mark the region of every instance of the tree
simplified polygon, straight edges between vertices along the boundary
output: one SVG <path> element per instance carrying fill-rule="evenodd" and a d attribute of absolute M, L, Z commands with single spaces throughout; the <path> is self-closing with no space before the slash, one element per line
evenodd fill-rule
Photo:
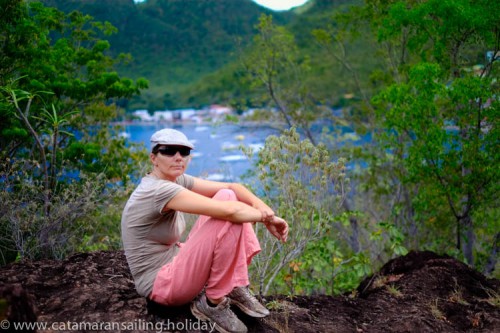
<path fill-rule="evenodd" d="M 475 263 L 473 252 L 489 248 L 492 254 L 498 252 L 498 235 L 490 235 L 482 229 L 493 230 L 499 227 L 493 215 L 487 223 L 473 222 L 480 209 L 488 209 L 499 205 L 495 200 L 498 195 L 498 174 L 494 167 L 498 162 L 498 155 L 492 147 L 498 144 L 498 85 L 496 81 L 498 66 L 493 57 L 489 62 L 484 56 L 488 50 L 497 55 L 500 44 L 500 21 L 497 14 L 500 5 L 494 1 L 436 1 L 392 1 L 367 0 L 363 6 L 356 6 L 342 16 L 346 31 L 358 26 L 349 22 L 368 22 L 378 42 L 379 50 L 387 60 L 386 68 L 374 72 L 370 79 L 379 84 L 381 90 L 369 103 L 369 108 L 359 108 L 365 111 L 365 120 L 377 115 L 373 125 L 374 140 L 389 150 L 379 150 L 382 154 L 373 153 L 370 166 L 366 172 L 373 175 L 371 183 L 387 194 L 387 181 L 379 181 L 392 177 L 383 170 L 393 170 L 396 178 L 392 188 L 406 187 L 407 196 L 393 196 L 394 201 L 404 203 L 414 234 L 416 247 L 428 247 L 450 238 L 450 225 L 444 207 L 455 221 L 455 244 L 470 265 Z M 479 229 L 484 237 L 481 246 L 476 246 L 475 235 Z M 400 216 L 400 205 L 393 205 L 392 216 Z M 434 224 L 437 216 L 440 225 Z M 437 248 L 450 250 L 447 246 Z"/>
<path fill-rule="evenodd" d="M 297 47 L 294 42 L 293 35 L 284 28 L 273 24 L 271 16 L 262 15 L 257 26 L 259 34 L 254 37 L 254 44 L 250 52 L 242 56 L 242 61 L 248 75 L 255 88 L 263 88 L 265 92 L 264 100 L 270 99 L 269 107 L 275 108 L 281 116 L 281 120 L 285 122 L 288 128 L 295 127 L 300 129 L 314 145 L 317 140 L 311 131 L 311 124 L 322 115 L 319 108 L 315 105 L 315 101 L 303 81 L 303 73 L 308 70 L 308 59 L 300 57 Z"/>
<path fill-rule="evenodd" d="M 360 234 L 354 212 L 342 214 L 342 209 L 334 203 L 339 192 L 335 191 L 336 186 L 344 185 L 344 160 L 340 159 L 338 163 L 332 162 L 333 156 L 327 150 L 327 146 L 321 143 L 332 131 L 327 125 L 321 133 L 313 132 L 313 126 L 318 120 L 327 122 L 337 121 L 328 107 L 320 105 L 303 80 L 308 70 L 308 58 L 301 55 L 295 44 L 293 35 L 284 28 L 274 25 L 270 17 L 262 16 L 258 26 L 259 33 L 254 39 L 254 48 L 242 57 L 244 64 L 254 88 L 263 90 L 265 94 L 262 100 L 269 101 L 269 106 L 276 108 L 279 118 L 287 128 L 281 137 L 268 139 L 264 148 L 259 154 L 259 177 L 264 184 L 273 184 L 273 189 L 266 194 L 272 206 L 278 207 L 284 217 L 291 222 L 291 232 L 290 245 L 280 246 L 264 239 L 262 262 L 258 261 L 257 272 L 262 292 L 267 293 L 271 287 L 277 288 L 276 277 L 283 276 L 286 265 L 293 265 L 294 280 L 306 281 L 315 275 L 316 285 L 301 286 L 309 291 L 316 292 L 325 292 L 328 284 L 339 275 L 343 275 L 341 284 L 346 288 L 350 288 L 369 271 L 368 258 L 362 252 L 359 245 Z M 308 250 L 312 251 L 319 250 L 323 256 L 312 259 L 310 253 L 304 253 Z M 347 199 L 343 195 L 344 188 L 342 188 L 342 200 L 337 201 L 345 210 Z M 303 261 L 305 262 L 303 271 L 298 268 Z M 330 271 L 332 260 L 336 266 Z M 317 160 L 319 155 L 324 155 L 324 159 Z M 342 259 L 350 256 L 351 252 L 355 253 L 348 259 Z M 332 293 L 335 288 L 328 286 Z M 299 133 L 306 138 L 301 140 Z M 327 267 L 328 272 L 324 271 L 322 267 Z M 296 291 L 290 285 L 292 293 Z M 346 290 L 337 287 L 337 291 Z M 317 248 L 313 249 L 314 244 L 318 244 Z M 284 279 L 292 280 L 286 275 Z M 354 274 L 344 274 L 349 271 Z"/>
<path fill-rule="evenodd" d="M 29 3 L 11 0 L 7 9 L 12 9 L 2 17 L 10 17 L 6 24 L 2 24 L 2 37 L 4 41 L 1 51 L 3 75 L 0 84 L 13 91 L 19 89 L 40 98 L 30 98 L 30 115 L 38 116 L 46 106 L 54 105 L 61 117 L 72 114 L 67 120 L 74 132 L 80 131 L 90 141 L 99 137 L 96 133 L 90 133 L 89 128 L 93 128 L 98 131 L 98 127 L 117 116 L 117 109 L 113 103 L 113 99 L 132 96 L 148 86 L 142 78 L 135 83 L 129 79 L 120 77 L 112 68 L 116 61 L 104 53 L 109 47 L 108 42 L 97 39 L 98 32 L 108 34 L 116 30 L 107 23 L 92 22 L 91 17 L 75 12 L 66 15 L 53 8 L 45 7 L 39 3 Z M 1 148 L 11 157 L 15 156 L 35 139 L 27 133 L 26 126 L 13 116 L 13 108 L 2 108 L 0 129 L 2 133 Z M 44 129 L 44 121 L 40 118 L 31 118 L 33 129 Z M 69 147 L 72 143 L 69 137 L 61 137 L 61 141 Z M 82 156 L 66 156 L 76 162 Z"/>
<path fill-rule="evenodd" d="M 404 163 L 409 171 L 408 180 L 429 187 L 437 187 L 437 192 L 444 197 L 456 221 L 456 245 L 470 265 L 475 263 L 473 254 L 475 239 L 473 216 L 476 210 L 494 203 L 498 193 L 498 156 L 494 148 L 498 143 L 498 84 L 492 74 L 499 71 L 493 59 L 487 62 L 479 57 L 490 49 L 497 53 L 500 45 L 500 21 L 494 13 L 500 9 L 500 5 L 494 1 L 440 1 L 431 0 L 410 5 L 402 2 L 396 2 L 390 6 L 385 23 L 380 30 L 385 38 L 399 37 L 402 30 L 407 32 L 408 51 L 417 54 L 423 63 L 410 67 L 408 81 L 388 88 L 377 99 L 390 103 L 390 112 L 386 106 L 379 108 L 383 121 L 397 138 L 398 144 L 394 146 L 405 152 Z M 467 72 L 478 60 L 485 63 L 481 73 Z M 456 126 L 456 131 L 448 130 L 446 126 Z M 436 64 L 425 64 L 426 59 Z M 433 202 L 427 201 L 431 208 Z"/>
<path fill-rule="evenodd" d="M 383 114 L 384 122 L 389 130 L 387 138 L 390 148 L 404 152 L 403 164 L 408 171 L 408 175 L 403 181 L 420 184 L 420 195 L 415 198 L 415 204 L 425 207 L 421 217 L 428 216 L 436 211 L 435 203 L 429 193 L 444 198 L 456 222 L 456 247 L 461 249 L 468 264 L 474 264 L 473 255 L 475 236 L 473 218 L 475 210 L 497 204 L 499 172 L 497 166 L 500 161 L 500 156 L 496 151 L 500 137 L 498 127 L 499 103 L 494 97 L 498 91 L 496 85 L 491 78 L 467 77 L 457 78 L 448 86 L 441 81 L 442 73 L 439 65 L 423 63 L 411 69 L 408 82 L 392 86 L 376 97 L 379 112 Z M 496 223 L 492 220 L 489 229 L 495 230 Z M 430 196 L 425 198 L 424 192 Z"/>
<path fill-rule="evenodd" d="M 91 212 L 98 203 L 113 193 L 113 188 L 120 188 L 118 181 L 125 186 L 134 173 L 136 163 L 142 159 L 140 152 L 128 149 L 125 139 L 115 136 L 117 129 L 109 128 L 109 121 L 117 117 L 118 109 L 114 103 L 116 99 L 130 97 L 148 86 L 143 78 L 136 82 L 119 76 L 113 69 L 116 60 L 105 54 L 110 45 L 96 37 L 101 33 L 111 33 L 116 30 L 107 23 L 93 22 L 91 17 L 75 12 L 66 15 L 54 8 L 44 7 L 41 3 L 15 0 L 6 0 L 2 6 L 0 32 L 0 74 L 0 127 L 1 137 L 0 141 L 2 165 L 0 171 L 3 180 L 1 188 L 4 210 L 0 221 L 1 245 L 13 243 L 21 256 L 36 257 L 48 257 L 62 255 L 70 234 L 79 230 L 74 222 Z M 69 207 L 78 207 L 77 212 L 67 213 Z M 18 223 L 20 219 L 26 222 Z"/>

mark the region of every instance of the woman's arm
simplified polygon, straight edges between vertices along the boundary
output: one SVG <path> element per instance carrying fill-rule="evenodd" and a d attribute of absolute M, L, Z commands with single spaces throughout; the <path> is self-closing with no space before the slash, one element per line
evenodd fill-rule
<path fill-rule="evenodd" d="M 223 201 L 216 200 L 186 189 L 184 189 L 178 193 L 166 204 L 165 208 L 187 213 L 210 216 L 216 218 L 226 220 L 237 223 L 252 222 L 260 222 L 262 218 L 261 212 L 245 203 L 237 201 Z"/>
<path fill-rule="evenodd" d="M 166 208 L 193 214 L 204 215 L 237 223 L 254 222 L 260 222 L 264 223 L 271 234 L 281 241 L 286 242 L 288 231 L 288 225 L 285 220 L 274 215 L 274 213 L 268 206 L 242 185 L 231 183 L 212 182 L 195 178 L 195 182 L 193 186 L 192 190 L 182 190 L 177 194 L 166 204 Z M 239 201 L 221 201 L 210 198 L 222 189 L 230 189 L 234 191 Z M 266 210 L 267 215 L 263 214 Z"/>
<path fill-rule="evenodd" d="M 204 180 L 199 178 L 194 178 L 194 183 L 192 191 L 210 198 L 214 196 L 220 189 L 231 189 L 235 193 L 238 200 L 247 204 L 255 208 L 261 212 L 261 221 L 271 221 L 275 214 L 274 211 L 259 198 L 240 183 L 227 183 Z"/>

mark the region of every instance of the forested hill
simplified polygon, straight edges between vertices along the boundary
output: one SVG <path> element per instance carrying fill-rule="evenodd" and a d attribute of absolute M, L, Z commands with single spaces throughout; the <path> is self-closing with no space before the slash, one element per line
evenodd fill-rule
<path fill-rule="evenodd" d="M 118 33 L 106 38 L 111 42 L 111 51 L 115 54 L 122 52 L 131 54 L 134 59 L 128 66 L 119 68 L 120 73 L 133 78 L 144 77 L 150 81 L 150 90 L 144 94 L 143 99 L 175 93 L 179 89 L 220 68 L 233 60 L 235 56 L 234 51 L 240 38 L 243 44 L 249 42 L 255 33 L 255 27 L 261 14 L 271 14 L 277 24 L 287 24 L 294 16 L 293 12 L 274 12 L 258 5 L 250 0 L 167 0 L 150 0 L 136 5 L 133 0 L 42 0 L 44 4 L 67 12 L 77 10 L 90 15 L 98 21 L 108 21 L 118 29 Z"/>

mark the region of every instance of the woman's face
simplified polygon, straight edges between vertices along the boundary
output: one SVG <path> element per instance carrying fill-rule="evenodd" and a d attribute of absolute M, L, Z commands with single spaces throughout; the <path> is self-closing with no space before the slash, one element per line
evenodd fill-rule
<path fill-rule="evenodd" d="M 163 145 L 158 148 L 157 153 L 151 153 L 150 158 L 153 164 L 156 176 L 166 180 L 175 181 L 177 177 L 178 177 L 184 173 L 190 161 L 190 148 L 183 146 Z"/>

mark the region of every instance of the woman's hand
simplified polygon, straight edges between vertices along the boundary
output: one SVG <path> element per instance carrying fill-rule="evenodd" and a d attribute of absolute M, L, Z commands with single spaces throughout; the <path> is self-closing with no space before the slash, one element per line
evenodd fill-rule
<path fill-rule="evenodd" d="M 273 219 L 275 215 L 274 211 L 267 205 L 265 203 L 261 202 L 257 204 L 252 205 L 254 206 L 253 207 L 261 212 L 261 222 L 266 223 L 271 222 Z"/>
<path fill-rule="evenodd" d="M 273 215 L 272 220 L 271 218 L 269 222 L 263 222 L 270 233 L 275 237 L 282 242 L 286 242 L 288 234 L 288 226 L 287 222 L 283 219 L 279 217 Z"/>

